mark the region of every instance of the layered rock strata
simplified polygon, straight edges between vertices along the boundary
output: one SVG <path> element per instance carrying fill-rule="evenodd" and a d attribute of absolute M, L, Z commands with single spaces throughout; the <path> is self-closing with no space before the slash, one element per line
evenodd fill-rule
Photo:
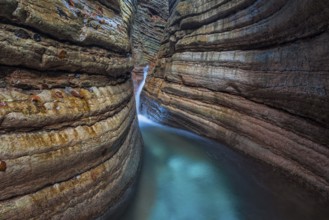
<path fill-rule="evenodd" d="M 237 1 L 215 0 L 189 0 L 187 1 L 170 1 L 170 16 L 166 31 L 167 35 L 162 44 L 155 70 L 149 77 L 143 95 L 142 106 L 144 114 L 158 121 L 197 132 L 202 135 L 222 141 L 232 147 L 284 170 L 328 196 L 329 190 L 329 97 L 328 93 L 329 87 L 329 2 L 324 0 L 241 0 Z"/>
<path fill-rule="evenodd" d="M 169 13 L 168 1 L 154 0 L 140 0 L 137 5 L 135 18 L 133 22 L 132 31 L 132 38 L 133 46 L 132 55 L 134 62 L 135 67 L 132 73 L 133 74 L 134 82 L 136 83 L 135 88 L 138 88 L 140 82 L 143 78 L 143 70 L 146 65 L 151 66 L 151 70 L 154 66 L 161 43 L 165 35 L 165 28 Z"/>
<path fill-rule="evenodd" d="M 133 64 L 128 54 L 131 50 L 129 34 L 133 9 L 135 1 L 75 1 L 50 0 L 42 1 L 22 0 L 0 1 L 0 162 L 0 219 L 93 219 L 106 213 L 109 215 L 125 203 L 133 189 L 140 162 L 142 143 L 136 117 L 132 83 L 130 74 Z"/>

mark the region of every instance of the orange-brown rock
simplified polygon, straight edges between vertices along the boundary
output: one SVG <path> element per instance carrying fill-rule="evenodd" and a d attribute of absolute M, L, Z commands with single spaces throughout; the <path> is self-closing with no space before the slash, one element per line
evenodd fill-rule
<path fill-rule="evenodd" d="M 132 1 L 70 1 L 50 0 L 44 1 L 17 0 L 0 2 L 0 219 L 94 219 L 105 214 L 110 217 L 128 201 L 133 191 L 140 164 L 142 141 L 137 122 L 133 89 L 130 72 L 133 67 L 133 62 L 127 54 L 131 50 L 129 32 L 134 5 Z"/>

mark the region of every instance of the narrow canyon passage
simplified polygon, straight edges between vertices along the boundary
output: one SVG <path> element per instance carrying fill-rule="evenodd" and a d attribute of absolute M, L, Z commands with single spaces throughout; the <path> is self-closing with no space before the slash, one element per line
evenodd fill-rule
<path fill-rule="evenodd" d="M 124 212 L 123 220 L 268 220 L 329 220 L 329 0 L 0 0 L 0 220 L 19 220 L 32 219 L 71 220 L 116 219 Z"/>
<path fill-rule="evenodd" d="M 284 175 L 271 167 L 238 153 L 223 145 L 182 130 L 172 128 L 155 123 L 147 119 L 143 116 L 139 116 L 140 126 L 145 145 L 143 167 L 136 197 L 124 216 L 121 220 L 266 220 L 327 220 L 329 215 L 329 204 L 323 202 L 317 197 L 292 181 L 288 180 Z"/>

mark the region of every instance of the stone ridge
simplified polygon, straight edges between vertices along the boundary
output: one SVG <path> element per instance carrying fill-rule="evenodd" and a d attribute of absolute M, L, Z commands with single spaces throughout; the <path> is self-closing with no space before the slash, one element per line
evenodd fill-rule
<path fill-rule="evenodd" d="M 126 53 L 130 51 L 129 36 L 128 31 L 133 8 L 133 4 L 129 7 L 130 1 L 127 1 L 128 6 L 123 3 L 125 9 L 121 15 L 105 8 L 102 4 L 95 1 L 84 0 L 80 1 L 68 0 L 46 0 L 42 1 L 28 0 L 14 0 L 12 1 L 5 1 L 4 6 L 0 8 L 0 17 L 9 22 L 13 22 L 19 25 L 35 29 L 37 32 L 44 33 L 58 40 L 67 41 L 77 44 L 92 46 L 96 46 L 119 52 Z M 126 8 L 131 8 L 130 12 Z"/>
<path fill-rule="evenodd" d="M 142 100 L 142 112 L 153 119 L 164 123 L 194 131 L 202 135 L 222 141 L 234 148 L 290 173 L 302 182 L 329 196 L 329 112 L 329 98 L 328 94 L 329 86 L 329 34 L 328 30 L 329 20 L 329 2 L 324 0 L 232 0 L 198 0 L 176 1 L 169 1 L 170 9 L 170 16 L 155 68 L 147 81 Z"/>
<path fill-rule="evenodd" d="M 131 197 L 136 184 L 136 180 L 140 165 L 142 141 L 137 121 L 131 76 L 133 63 L 129 55 L 131 48 L 129 35 L 135 0 L 130 1 L 52 0 L 39 1 L 25 0 L 6 1 L 0 1 L 0 190 L 0 219 L 94 219 L 103 215 L 110 216 L 123 207 Z"/>

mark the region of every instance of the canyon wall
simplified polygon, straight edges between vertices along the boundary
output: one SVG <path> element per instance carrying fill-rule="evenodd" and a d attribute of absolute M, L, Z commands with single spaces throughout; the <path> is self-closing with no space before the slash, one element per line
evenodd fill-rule
<path fill-rule="evenodd" d="M 92 219 L 105 214 L 109 217 L 123 205 L 132 193 L 140 163 L 142 141 L 138 127 L 136 116 L 132 82 L 130 73 L 133 67 L 133 62 L 129 55 L 131 48 L 129 35 L 135 0 L 103 0 L 96 1 L 86 0 L 45 0 L 41 1 L 31 0 L 1 0 L 0 5 L 0 219 Z"/>
<path fill-rule="evenodd" d="M 325 0 L 189 0 L 183 1 L 169 0 L 170 15 L 166 29 L 166 36 L 162 43 L 155 69 L 149 76 L 143 93 L 142 112 L 154 120 L 189 130 L 225 143 L 229 146 L 279 168 L 307 185 L 312 187 L 327 195 L 329 191 L 329 33 L 329 2 Z"/>
<path fill-rule="evenodd" d="M 157 59 L 157 54 L 160 48 L 163 39 L 165 35 L 165 27 L 169 14 L 169 10 L 168 1 L 158 0 L 139 0 L 137 5 L 135 17 L 133 22 L 132 31 L 132 42 L 133 46 L 132 51 L 132 55 L 134 62 L 134 69 L 132 73 L 133 79 L 134 77 L 135 89 L 138 89 L 139 84 L 143 78 L 143 69 L 148 65 L 150 66 L 150 70 L 154 68 L 155 63 Z"/>

